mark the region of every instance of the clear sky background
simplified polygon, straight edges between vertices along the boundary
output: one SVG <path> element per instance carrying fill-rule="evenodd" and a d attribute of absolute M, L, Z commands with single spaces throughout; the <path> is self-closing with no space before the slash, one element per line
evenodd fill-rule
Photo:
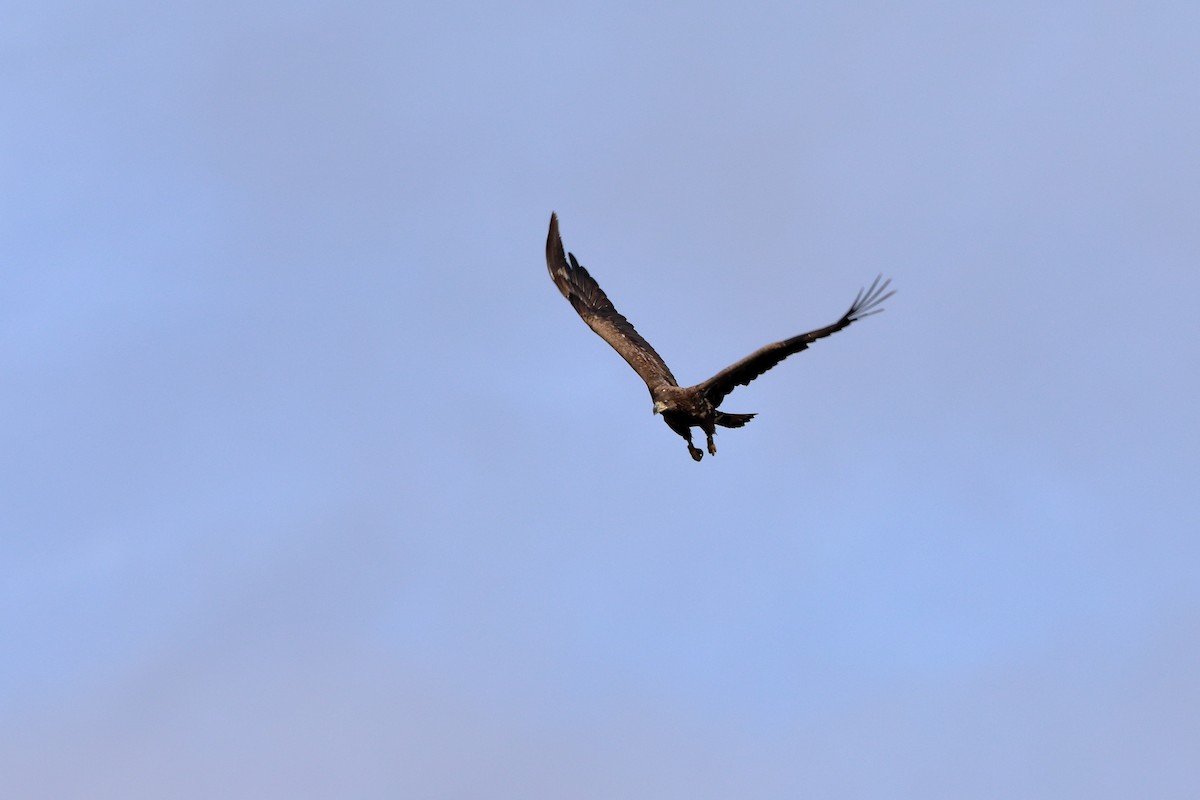
<path fill-rule="evenodd" d="M 253 3 L 19 2 L 5 5 L 0 32 L 0 796 L 16 798 L 1115 798 L 1193 798 L 1200 781 L 1200 437 L 1195 408 L 1200 387 L 1200 4 L 1184 3 Z M 761 414 L 698 465 L 656 416 L 640 379 L 579 320 L 548 279 L 542 250 L 551 209 L 560 213 L 564 240 L 685 383 L 695 383 L 767 342 L 833 322 L 877 272 L 895 279 L 888 310 L 814 346 L 728 398 L 725 410 Z"/>

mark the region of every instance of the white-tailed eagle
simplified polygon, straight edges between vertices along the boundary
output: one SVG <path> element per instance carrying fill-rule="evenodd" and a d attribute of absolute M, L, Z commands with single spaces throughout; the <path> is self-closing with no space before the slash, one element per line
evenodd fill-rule
<path fill-rule="evenodd" d="M 805 349 L 813 342 L 839 331 L 860 319 L 883 310 L 879 305 L 895 293 L 887 291 L 890 281 L 878 276 L 869 288 L 860 291 L 852 305 L 838 321 L 828 326 L 765 346 L 701 383 L 681 388 L 662 358 L 638 333 L 630 322 L 618 312 L 598 284 L 572 254 L 565 253 L 559 233 L 557 216 L 552 213 L 546 247 L 547 266 L 554 283 L 586 323 L 621 355 L 646 383 L 654 403 L 653 412 L 661 415 L 668 426 L 686 440 L 690 456 L 700 462 L 704 453 L 693 445 L 691 427 L 698 427 L 706 433 L 708 453 L 717 454 L 713 439 L 716 426 L 738 428 L 750 421 L 756 414 L 732 414 L 718 410 L 718 406 L 735 387 L 748 384 L 789 356 Z"/>

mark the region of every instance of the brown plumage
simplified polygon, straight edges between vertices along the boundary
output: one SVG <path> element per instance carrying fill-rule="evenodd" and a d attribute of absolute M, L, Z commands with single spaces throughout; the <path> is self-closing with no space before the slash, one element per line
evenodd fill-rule
<path fill-rule="evenodd" d="M 700 462 L 704 453 L 693 445 L 691 427 L 698 427 L 706 433 L 708 453 L 717 454 L 713 439 L 716 426 L 735 428 L 745 425 L 756 414 L 731 414 L 718 410 L 718 406 L 735 387 L 746 385 L 789 356 L 805 349 L 813 342 L 830 335 L 865 317 L 884 310 L 878 306 L 895 293 L 886 291 L 891 279 L 881 282 L 881 275 L 866 290 L 861 290 L 847 312 L 832 325 L 767 345 L 695 386 L 681 388 L 664 361 L 653 348 L 615 308 L 602 289 L 573 255 L 565 253 L 559 233 L 557 216 L 552 213 L 546 247 L 547 266 L 553 281 L 584 321 L 622 356 L 646 383 L 654 403 L 654 413 L 661 413 L 667 425 L 686 440 L 690 456 Z"/>

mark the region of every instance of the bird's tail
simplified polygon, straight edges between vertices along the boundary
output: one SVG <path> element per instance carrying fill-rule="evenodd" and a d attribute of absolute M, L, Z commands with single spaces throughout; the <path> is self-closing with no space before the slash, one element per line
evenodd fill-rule
<path fill-rule="evenodd" d="M 729 428 L 739 428 L 743 426 L 756 416 L 756 414 L 731 414 L 718 411 L 714 420 L 717 425 Z"/>

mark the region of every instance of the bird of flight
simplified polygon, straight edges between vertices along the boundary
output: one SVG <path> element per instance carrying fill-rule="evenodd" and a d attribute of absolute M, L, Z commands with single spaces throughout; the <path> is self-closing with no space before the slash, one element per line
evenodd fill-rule
<path fill-rule="evenodd" d="M 891 279 L 881 282 L 881 275 L 866 290 L 860 290 L 853 304 L 838 321 L 828 326 L 765 346 L 701 383 L 681 388 L 662 358 L 638 333 L 630 322 L 618 312 L 598 284 L 572 254 L 565 253 L 559 232 L 557 216 L 552 212 L 546 247 L 547 266 L 552 280 L 587 325 L 617 351 L 646 383 L 654 403 L 653 413 L 660 414 L 671 429 L 686 440 L 689 453 L 697 463 L 704 453 L 693 445 L 691 428 L 698 427 L 706 434 L 708 453 L 715 456 L 714 427 L 740 428 L 750 421 L 756 414 L 731 414 L 717 409 L 734 387 L 746 385 L 789 356 L 869 315 L 882 311 L 879 305 L 895 293 L 887 290 Z"/>

